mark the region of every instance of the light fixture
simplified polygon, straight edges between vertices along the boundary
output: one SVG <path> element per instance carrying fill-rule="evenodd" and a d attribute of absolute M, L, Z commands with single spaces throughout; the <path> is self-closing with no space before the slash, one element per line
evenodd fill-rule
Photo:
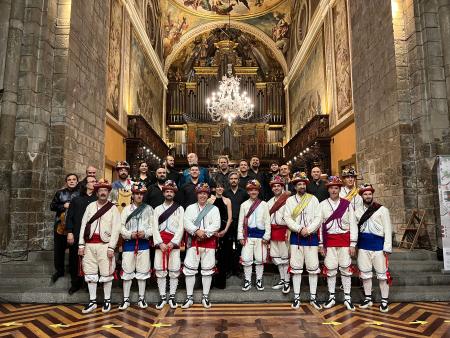
<path fill-rule="evenodd" d="M 250 118 L 254 110 L 254 104 L 253 104 L 245 91 L 240 95 L 240 78 L 232 75 L 232 65 L 228 63 L 227 75 L 224 75 L 219 83 L 219 89 L 217 93 L 213 92 L 210 98 L 206 99 L 207 110 L 214 122 L 217 122 L 223 119 L 227 121 L 229 125 L 237 118 L 244 119 Z"/>

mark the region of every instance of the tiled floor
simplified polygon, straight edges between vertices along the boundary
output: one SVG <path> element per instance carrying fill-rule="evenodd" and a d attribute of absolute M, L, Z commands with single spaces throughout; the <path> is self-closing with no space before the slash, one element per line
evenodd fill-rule
<path fill-rule="evenodd" d="M 391 311 L 387 314 L 379 313 L 377 305 L 368 310 L 357 310 L 351 313 L 340 304 L 329 310 L 317 311 L 307 304 L 296 310 L 291 309 L 289 304 L 213 304 L 212 308 L 206 310 L 198 304 L 187 310 L 180 309 L 172 310 L 167 307 L 160 312 L 152 306 L 143 311 L 134 306 L 121 313 L 116 305 L 110 313 L 104 314 L 98 309 L 93 313 L 86 315 L 81 314 L 82 306 L 37 304 L 30 305 L 0 304 L 0 337 L 186 337 L 278 337 L 282 338 L 297 337 L 450 337 L 450 303 L 399 303 L 390 305 Z"/>

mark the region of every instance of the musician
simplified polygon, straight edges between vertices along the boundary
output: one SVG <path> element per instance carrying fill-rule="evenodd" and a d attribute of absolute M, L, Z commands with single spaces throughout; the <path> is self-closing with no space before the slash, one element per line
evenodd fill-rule
<path fill-rule="evenodd" d="M 129 177 L 130 165 L 125 161 L 119 161 L 116 166 L 115 169 L 118 175 L 119 179 L 113 182 L 111 191 L 110 196 L 110 201 L 115 204 L 118 208 L 121 213 L 124 207 L 131 204 L 131 196 L 132 194 L 131 189 L 133 185 L 133 181 Z"/>

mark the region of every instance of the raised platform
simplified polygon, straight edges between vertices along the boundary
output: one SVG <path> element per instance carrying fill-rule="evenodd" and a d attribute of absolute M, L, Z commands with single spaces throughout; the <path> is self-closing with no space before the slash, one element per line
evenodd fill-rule
<path fill-rule="evenodd" d="M 67 293 L 70 283 L 70 277 L 60 278 L 55 285 L 50 285 L 50 277 L 53 272 L 52 253 L 43 251 L 30 253 L 27 262 L 13 262 L 0 264 L 0 302 L 29 303 L 84 303 L 88 299 L 87 290 L 83 289 L 73 295 Z M 450 301 L 450 275 L 442 273 L 443 263 L 437 260 L 434 252 L 422 250 L 412 251 L 395 251 L 390 258 L 390 270 L 394 280 L 391 290 L 390 300 L 394 302 L 433 301 Z M 248 292 L 241 292 L 242 279 L 234 276 L 227 279 L 227 288 L 223 290 L 213 288 L 210 295 L 212 302 L 219 303 L 285 302 L 291 300 L 293 296 L 292 292 L 288 295 L 283 295 L 279 290 L 272 290 L 271 286 L 277 281 L 277 274 L 272 272 L 266 272 L 264 276 L 265 291 L 258 291 L 254 288 Z M 151 303 L 156 303 L 159 297 L 157 290 L 156 282 L 153 277 L 147 284 L 147 300 Z M 355 302 L 360 301 L 362 294 L 360 279 L 355 276 L 352 281 L 352 296 Z M 119 302 L 122 298 L 121 281 L 115 281 L 112 296 L 113 302 Z M 319 280 L 318 295 L 319 299 L 325 300 L 327 296 L 326 281 L 322 276 Z M 306 301 L 309 296 L 308 276 L 304 273 L 302 283 L 302 291 L 301 298 Z M 185 298 L 185 291 L 181 280 L 177 297 L 180 302 Z M 378 283 L 374 278 L 374 299 L 379 299 Z M 196 301 L 201 298 L 200 284 L 198 283 L 195 294 Z M 137 285 L 133 285 L 132 300 L 137 301 Z M 343 293 L 337 286 L 337 299 L 343 299 Z M 102 293 L 99 289 L 98 295 L 101 299 Z"/>

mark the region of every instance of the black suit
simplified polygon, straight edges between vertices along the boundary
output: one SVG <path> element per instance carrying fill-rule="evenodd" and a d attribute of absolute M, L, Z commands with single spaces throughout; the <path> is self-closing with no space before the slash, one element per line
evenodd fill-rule
<path fill-rule="evenodd" d="M 143 202 L 149 205 L 154 209 L 163 203 L 165 199 L 162 190 L 157 183 L 150 185 L 147 192 L 144 197 Z"/>
<path fill-rule="evenodd" d="M 326 187 L 326 183 L 323 181 L 319 179 L 318 181 L 310 181 L 306 188 L 306 191 L 311 194 L 318 198 L 319 202 L 320 202 L 328 198 L 329 198 L 328 188 Z"/>

